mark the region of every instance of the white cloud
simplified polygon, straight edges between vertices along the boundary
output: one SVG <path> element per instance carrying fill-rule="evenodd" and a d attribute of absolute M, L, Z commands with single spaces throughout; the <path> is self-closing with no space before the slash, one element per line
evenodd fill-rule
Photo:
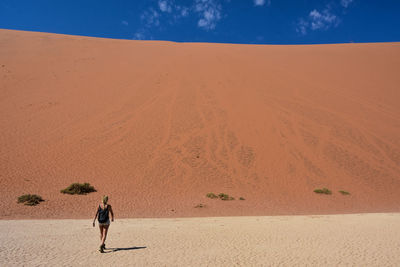
<path fill-rule="evenodd" d="M 315 9 L 310 12 L 307 18 L 300 18 L 297 24 L 296 31 L 301 34 L 305 35 L 309 29 L 314 31 L 317 30 L 326 30 L 332 27 L 336 27 L 340 23 L 340 19 L 334 14 L 331 12 L 329 8 L 325 8 L 323 11 L 319 11 Z"/>
<path fill-rule="evenodd" d="M 310 21 L 311 27 L 312 30 L 325 29 L 325 30 L 331 27 L 332 26 L 337 26 L 338 20 L 337 16 L 333 14 L 327 9 L 326 9 L 321 12 L 317 11 L 319 10 L 313 9 L 309 14 Z"/>
<path fill-rule="evenodd" d="M 297 21 L 296 28 L 296 32 L 297 32 L 303 35 L 307 34 L 308 30 L 313 30 L 311 31 L 320 30 L 326 30 L 332 27 L 337 27 L 341 23 L 341 19 L 335 14 L 340 14 L 340 11 L 344 11 L 355 0 L 340 0 L 340 5 L 336 5 L 332 2 L 328 3 L 322 11 L 315 9 L 310 12 L 306 18 L 301 18 Z M 332 12 L 332 10 L 336 10 L 336 12 Z"/>
<path fill-rule="evenodd" d="M 340 2 L 343 7 L 346 8 L 354 1 L 352 0 L 341 0 L 341 2 Z"/>
<path fill-rule="evenodd" d="M 305 19 L 301 18 L 298 23 L 296 28 L 296 32 L 301 33 L 299 34 L 306 35 L 307 33 L 307 29 L 309 25 L 309 24 Z"/>
<path fill-rule="evenodd" d="M 264 6 L 266 4 L 269 6 L 271 4 L 271 0 L 266 0 L 268 1 L 264 0 L 253 0 L 255 6 Z"/>
<path fill-rule="evenodd" d="M 144 33 L 138 32 L 137 31 L 134 35 L 133 39 L 138 40 L 144 40 L 145 38 L 145 37 Z"/>
<path fill-rule="evenodd" d="M 141 15 L 141 20 L 145 27 L 149 28 L 153 26 L 160 26 L 162 21 L 163 23 L 167 22 L 171 24 L 175 23 L 180 19 L 188 16 L 190 12 L 190 8 L 186 6 L 176 5 L 173 0 L 159 0 L 157 3 L 157 7 L 151 7 L 144 11 Z"/>
<path fill-rule="evenodd" d="M 189 8 L 185 6 L 175 5 L 174 6 L 173 10 L 174 8 L 173 16 L 175 20 L 176 21 L 183 17 L 187 17 L 189 14 Z"/>
<path fill-rule="evenodd" d="M 181 18 L 189 16 L 192 7 L 183 6 L 175 4 L 173 0 L 158 0 L 157 4 L 149 7 L 140 14 L 141 25 L 133 35 L 133 39 L 140 40 L 152 40 L 154 37 L 150 34 L 152 30 L 156 27 L 161 28 L 165 23 L 169 23 L 171 25 L 175 24 Z M 120 22 L 127 26 L 129 22 L 125 21 Z"/>
<path fill-rule="evenodd" d="M 182 9 L 181 7 L 181 11 L 180 15 L 183 17 L 185 17 L 189 15 L 189 8 L 185 7 L 183 7 Z"/>
<path fill-rule="evenodd" d="M 122 24 L 126 26 L 128 26 L 130 24 L 126 21 L 124 20 L 120 22 L 122 23 Z"/>
<path fill-rule="evenodd" d="M 195 5 L 195 12 L 199 14 L 198 27 L 202 28 L 206 30 L 211 30 L 215 29 L 217 22 L 222 18 L 221 11 L 222 8 L 220 4 L 216 3 L 218 2 L 214 0 L 196 0 Z"/>
<path fill-rule="evenodd" d="M 166 12 L 170 13 L 172 12 L 172 8 L 170 4 L 169 4 L 167 0 L 159 0 L 158 2 L 159 8 L 162 12 Z"/>
<path fill-rule="evenodd" d="M 141 16 L 141 20 L 145 23 L 145 26 L 150 27 L 154 25 L 158 27 L 160 23 L 159 19 L 160 15 L 157 11 L 152 8 L 151 8 L 148 10 L 143 12 Z"/>
<path fill-rule="evenodd" d="M 144 28 L 140 28 L 134 33 L 132 39 L 137 40 L 153 40 L 154 38 L 149 30 L 149 29 Z"/>
<path fill-rule="evenodd" d="M 180 5 L 175 3 L 175 0 L 158 0 L 156 6 L 154 5 L 143 12 L 140 17 L 142 22 L 142 29 L 161 26 L 168 22 L 171 26 L 183 18 L 188 17 L 192 12 L 198 17 L 197 22 L 197 27 L 207 30 L 213 30 L 222 18 L 222 9 L 221 0 L 194 0 L 190 1 L 190 4 L 186 4 Z M 263 0 L 263 4 L 271 2 L 269 0 Z M 231 0 L 224 0 L 229 1 Z"/>

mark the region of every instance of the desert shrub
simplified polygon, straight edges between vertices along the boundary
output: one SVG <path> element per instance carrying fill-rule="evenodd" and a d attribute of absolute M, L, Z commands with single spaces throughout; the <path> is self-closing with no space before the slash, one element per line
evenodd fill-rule
<path fill-rule="evenodd" d="M 218 196 L 211 192 L 212 193 L 208 193 L 206 196 L 209 198 L 213 199 L 218 198 Z"/>
<path fill-rule="evenodd" d="M 41 202 L 44 201 L 41 196 L 33 194 L 34 195 L 28 194 L 24 195 L 23 195 L 19 197 L 18 198 L 18 203 L 24 203 L 24 205 L 33 206 L 37 205 Z"/>
<path fill-rule="evenodd" d="M 315 189 L 314 192 L 320 194 L 328 194 L 330 195 L 332 193 L 329 189 L 325 188 L 321 189 Z"/>
<path fill-rule="evenodd" d="M 93 192 L 97 192 L 96 191 L 93 186 L 92 186 L 88 183 L 81 184 L 77 183 L 74 183 L 59 192 L 66 194 L 77 194 L 81 195 Z"/>
<path fill-rule="evenodd" d="M 346 191 L 342 190 L 339 190 L 339 192 L 343 195 L 350 195 L 350 193 Z"/>
<path fill-rule="evenodd" d="M 245 198 L 241 197 L 240 196 L 239 200 L 245 200 Z"/>
<path fill-rule="evenodd" d="M 200 203 L 201 204 L 196 205 L 195 208 L 202 208 L 206 206 L 204 205 Z"/>
<path fill-rule="evenodd" d="M 227 194 L 221 193 L 217 196 L 222 200 L 233 200 L 235 199 Z"/>

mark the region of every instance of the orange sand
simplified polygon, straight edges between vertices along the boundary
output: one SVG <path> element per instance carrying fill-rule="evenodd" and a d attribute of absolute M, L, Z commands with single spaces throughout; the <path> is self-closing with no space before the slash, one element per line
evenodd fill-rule
<path fill-rule="evenodd" d="M 0 30 L 0 195 L 0 218 L 86 218 L 92 216 L 101 195 L 108 194 L 117 217 L 160 217 L 348 213 L 358 212 L 400 212 L 400 188 L 400 43 L 291 46 L 270 46 L 132 41 L 116 40 L 5 30 Z M 90 182 L 99 191 L 85 196 L 62 195 L 59 190 L 74 182 Z M 15 203 L 17 196 L 27 193 L 40 194 L 46 201 L 34 208 Z M 226 193 L 236 197 L 234 201 L 211 200 L 205 197 L 207 192 Z M 330 196 L 314 194 L 313 189 L 327 187 L 334 192 Z M 342 196 L 337 190 L 349 191 L 351 196 Z M 205 207 L 193 208 L 201 202 Z"/>

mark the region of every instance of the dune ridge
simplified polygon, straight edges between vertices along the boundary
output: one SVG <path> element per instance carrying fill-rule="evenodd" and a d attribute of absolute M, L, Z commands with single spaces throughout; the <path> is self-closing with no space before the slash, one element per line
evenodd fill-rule
<path fill-rule="evenodd" d="M 0 204 L 0 218 L 90 218 L 102 194 L 108 194 L 118 217 L 164 217 L 348 213 L 361 212 L 398 212 L 400 197 L 400 75 L 400 43 L 281 46 L 277 45 L 243 45 L 116 40 L 7 30 L 0 30 L 0 191 L 3 200 Z M 63 196 L 59 191 L 74 182 L 90 182 L 98 191 L 85 196 Z M 26 193 L 40 194 L 46 201 L 35 207 L 27 207 L 16 203 L 17 197 Z M 226 193 L 235 197 L 234 201 L 211 200 L 206 197 L 207 192 Z M 314 194 L 313 189 L 326 187 L 334 192 L 330 196 Z M 337 190 L 350 191 L 350 196 L 342 196 Z M 194 208 L 202 202 L 204 208 Z"/>

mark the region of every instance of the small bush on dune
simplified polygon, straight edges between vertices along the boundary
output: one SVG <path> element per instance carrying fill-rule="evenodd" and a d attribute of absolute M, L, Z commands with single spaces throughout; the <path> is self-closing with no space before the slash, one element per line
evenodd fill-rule
<path fill-rule="evenodd" d="M 245 198 L 241 197 L 240 196 L 239 200 L 245 200 Z"/>
<path fill-rule="evenodd" d="M 213 193 L 208 193 L 206 196 L 209 198 L 213 199 L 217 199 L 218 198 L 222 200 L 234 200 L 235 198 L 230 196 L 227 194 L 221 193 L 217 195 Z M 240 199 L 243 200 L 245 199 Z"/>
<path fill-rule="evenodd" d="M 44 201 L 41 196 L 33 194 L 34 195 L 28 194 L 24 195 L 23 195 L 19 197 L 18 198 L 18 203 L 24 203 L 24 205 L 33 206 L 37 205 Z"/>
<path fill-rule="evenodd" d="M 314 192 L 320 194 L 328 194 L 330 195 L 332 193 L 329 189 L 325 188 L 321 189 L 315 189 Z"/>
<path fill-rule="evenodd" d="M 195 208 L 203 208 L 206 206 L 204 205 L 200 203 L 201 204 L 196 205 Z"/>
<path fill-rule="evenodd" d="M 339 190 L 339 192 L 343 195 L 350 195 L 350 193 L 346 191 L 342 190 Z"/>
<path fill-rule="evenodd" d="M 208 193 L 206 196 L 209 198 L 213 199 L 218 198 L 218 196 L 211 192 L 212 193 Z"/>
<path fill-rule="evenodd" d="M 59 192 L 66 194 L 77 194 L 81 195 L 86 194 L 93 192 L 97 192 L 96 191 L 93 186 L 92 186 L 88 183 L 81 184 L 77 183 L 74 183 Z"/>
<path fill-rule="evenodd" d="M 217 196 L 222 200 L 233 200 L 235 199 L 227 194 L 221 193 Z"/>

